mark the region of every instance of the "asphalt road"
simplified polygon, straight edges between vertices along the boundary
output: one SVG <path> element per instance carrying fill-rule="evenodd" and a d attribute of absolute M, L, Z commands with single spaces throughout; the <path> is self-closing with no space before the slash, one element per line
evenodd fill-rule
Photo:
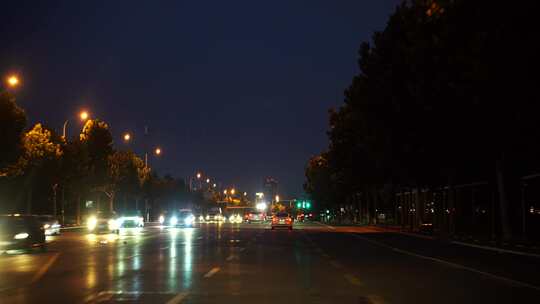
<path fill-rule="evenodd" d="M 540 301 L 539 258 L 493 253 L 477 249 L 463 248 L 405 236 L 355 228 L 347 229 L 330 227 L 313 223 L 297 225 L 293 231 L 283 230 L 272 231 L 265 224 L 204 224 L 197 228 L 174 229 L 150 227 L 138 232 L 117 235 L 90 235 L 74 231 L 50 239 L 49 251 L 45 253 L 11 253 L 0 256 L 0 303 L 214 303 L 495 303 L 532 303 Z"/>

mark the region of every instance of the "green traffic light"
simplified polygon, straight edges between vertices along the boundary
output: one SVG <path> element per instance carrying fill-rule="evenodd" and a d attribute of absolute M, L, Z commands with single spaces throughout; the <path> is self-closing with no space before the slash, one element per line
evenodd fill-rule
<path fill-rule="evenodd" d="M 309 202 L 306 203 L 306 208 L 309 209 L 310 209 L 311 205 L 311 203 Z"/>
<path fill-rule="evenodd" d="M 301 207 L 301 203 L 299 201 L 297 204 L 297 208 L 300 208 Z"/>

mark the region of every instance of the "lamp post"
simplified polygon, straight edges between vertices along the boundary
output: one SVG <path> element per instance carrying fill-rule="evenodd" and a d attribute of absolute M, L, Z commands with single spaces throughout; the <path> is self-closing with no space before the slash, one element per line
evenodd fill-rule
<path fill-rule="evenodd" d="M 89 119 L 89 113 L 86 111 L 81 111 L 79 114 L 79 116 L 80 120 L 84 122 L 85 121 Z M 67 126 L 70 119 L 67 119 L 64 123 L 63 125 L 63 129 L 62 136 L 64 140 L 66 140 L 67 132 Z"/>

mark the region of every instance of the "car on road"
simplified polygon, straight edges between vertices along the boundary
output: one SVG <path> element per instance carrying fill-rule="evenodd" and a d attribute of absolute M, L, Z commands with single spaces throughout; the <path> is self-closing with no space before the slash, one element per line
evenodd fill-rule
<path fill-rule="evenodd" d="M 87 228 L 90 233 L 119 233 L 119 224 L 118 217 L 115 212 L 97 212 L 96 214 L 92 215 L 87 218 Z"/>
<path fill-rule="evenodd" d="M 233 213 L 235 214 L 231 214 L 228 218 L 228 222 L 233 223 L 242 223 L 243 221 L 241 216 L 239 215 L 241 214 Z"/>
<path fill-rule="evenodd" d="M 276 228 L 287 228 L 290 230 L 294 229 L 293 228 L 293 220 L 291 216 L 286 212 L 278 212 L 272 217 L 271 226 L 272 231 Z"/>
<path fill-rule="evenodd" d="M 47 249 L 45 230 L 42 224 L 36 216 L 26 215 L 2 215 L 0 218 L 0 251 L 4 251 L 18 249 L 31 249 L 37 247 L 44 251 Z"/>
<path fill-rule="evenodd" d="M 223 214 L 222 213 L 221 208 L 211 208 L 206 214 L 205 218 L 204 216 L 204 221 L 207 222 L 222 222 L 225 220 L 226 220 Z"/>
<path fill-rule="evenodd" d="M 126 229 L 127 228 L 143 228 L 144 226 L 144 219 L 140 213 L 139 211 L 127 211 L 122 214 L 118 219 L 118 227 Z"/>
<path fill-rule="evenodd" d="M 193 227 L 195 222 L 195 216 L 192 210 L 190 209 L 181 209 L 177 212 L 173 212 L 170 217 L 168 222 L 170 227 Z"/>
<path fill-rule="evenodd" d="M 38 215 L 37 217 L 38 221 L 40 221 L 43 226 L 45 233 L 45 235 L 60 235 L 60 228 L 61 226 L 58 221 L 54 216 L 50 215 Z"/>
<path fill-rule="evenodd" d="M 266 217 L 264 212 L 256 211 L 249 211 L 251 212 L 247 213 L 246 220 L 247 223 L 260 222 L 264 222 Z"/>

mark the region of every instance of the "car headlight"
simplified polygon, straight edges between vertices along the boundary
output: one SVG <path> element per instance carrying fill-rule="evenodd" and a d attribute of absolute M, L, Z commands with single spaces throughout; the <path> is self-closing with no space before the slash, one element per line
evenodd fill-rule
<path fill-rule="evenodd" d="M 19 233 L 15 235 L 14 238 L 15 239 L 19 239 L 17 240 L 24 239 L 28 238 L 29 234 L 27 233 Z"/>
<path fill-rule="evenodd" d="M 210 218 L 210 216 L 208 214 L 206 217 L 206 220 L 209 220 Z"/>
<path fill-rule="evenodd" d="M 91 217 L 87 220 L 87 228 L 91 231 L 95 229 L 97 225 L 97 218 L 93 216 Z"/>
<path fill-rule="evenodd" d="M 42 227 L 45 229 L 49 229 L 50 228 L 50 224 L 46 224 Z"/>
<path fill-rule="evenodd" d="M 184 219 L 184 223 L 187 225 L 191 225 L 193 222 L 193 217 L 189 216 Z"/>
<path fill-rule="evenodd" d="M 165 221 L 165 217 L 162 215 L 160 215 L 159 218 L 159 220 L 158 220 L 160 224 L 163 224 Z"/>
<path fill-rule="evenodd" d="M 109 230 L 115 230 L 117 229 L 119 225 L 119 221 L 118 221 L 114 219 L 110 219 L 108 222 L 108 226 Z"/>
<path fill-rule="evenodd" d="M 178 223 L 178 218 L 176 216 L 172 216 L 170 220 L 170 225 L 174 226 L 175 225 Z"/>
<path fill-rule="evenodd" d="M 199 221 L 202 221 L 200 222 L 204 221 L 204 217 L 202 215 L 200 216 L 199 217 Z"/>

